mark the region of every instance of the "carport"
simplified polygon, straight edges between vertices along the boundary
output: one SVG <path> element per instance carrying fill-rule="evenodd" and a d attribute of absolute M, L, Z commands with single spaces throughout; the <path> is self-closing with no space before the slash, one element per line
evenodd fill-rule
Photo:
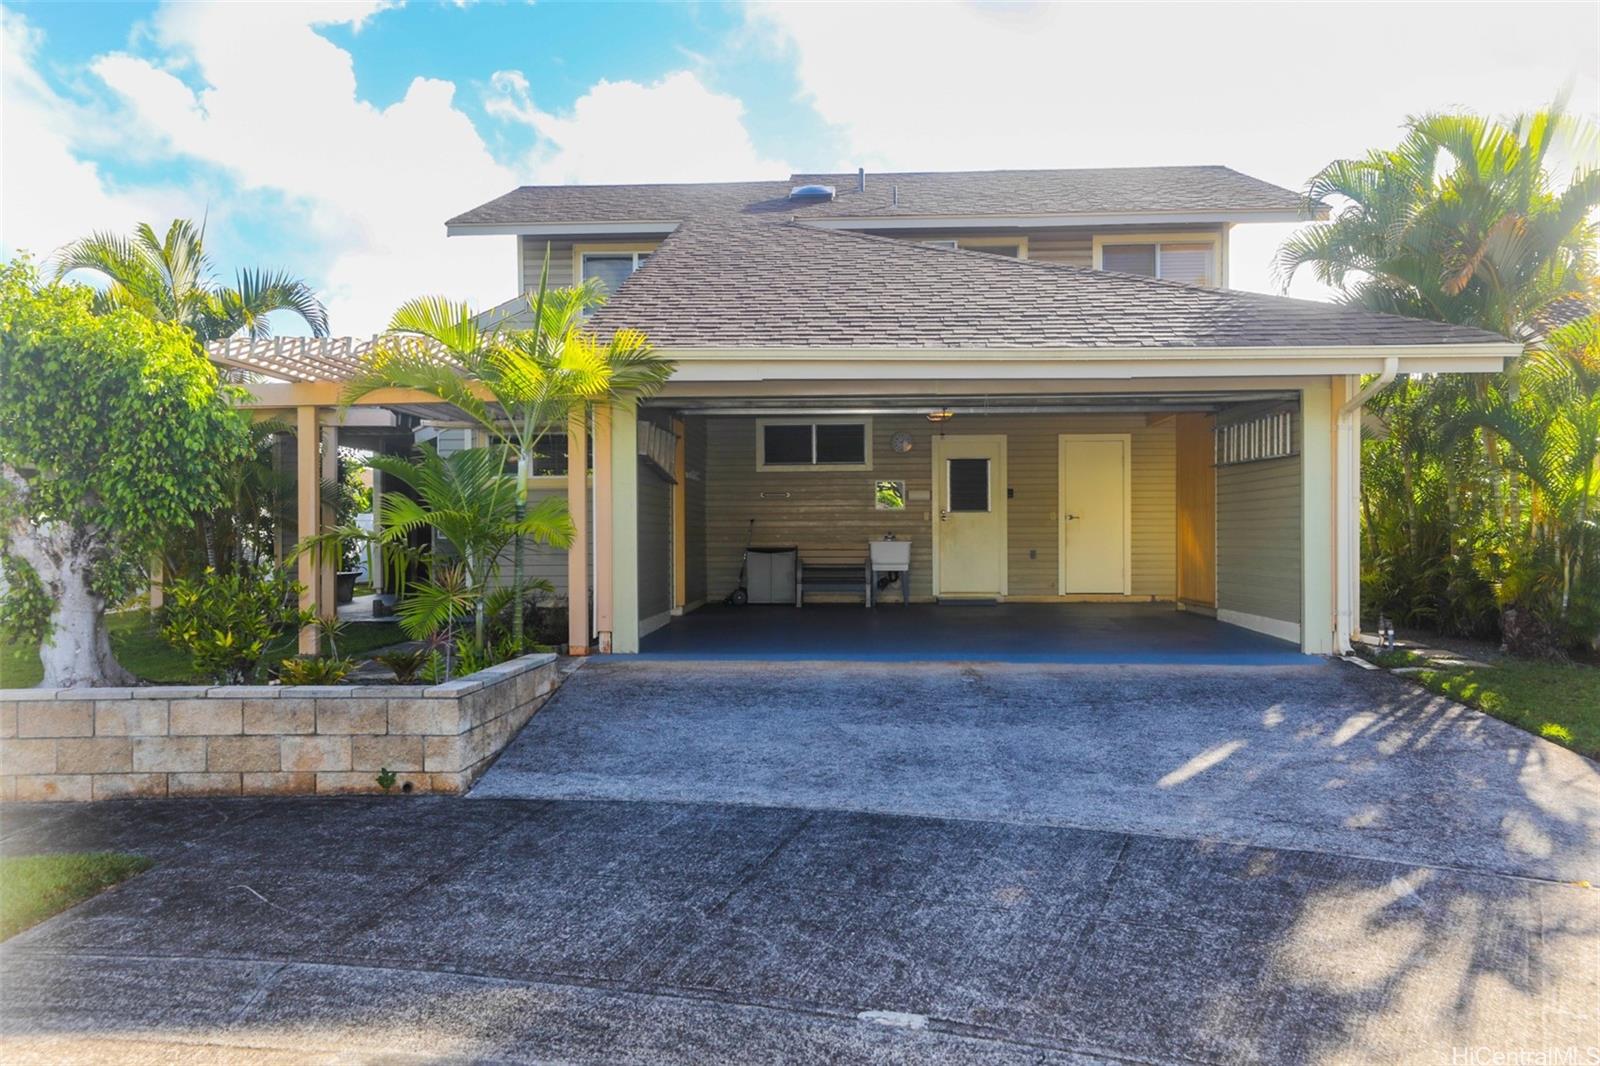
<path fill-rule="evenodd" d="M 646 660 L 719 661 L 987 662 L 1095 664 L 1291 665 L 1308 661 L 1297 644 L 1220 622 L 1198 613 L 1174 610 L 1171 604 L 1079 603 L 949 603 L 882 606 L 871 610 L 845 604 L 824 604 L 798 609 L 788 606 L 709 606 L 677 618 L 643 638 L 639 657 Z"/>

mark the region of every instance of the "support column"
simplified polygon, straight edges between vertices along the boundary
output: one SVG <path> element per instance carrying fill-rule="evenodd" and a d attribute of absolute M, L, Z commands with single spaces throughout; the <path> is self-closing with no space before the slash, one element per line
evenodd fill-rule
<path fill-rule="evenodd" d="M 1345 410 L 1360 389 L 1360 378 L 1350 376 L 1336 379 L 1333 402 L 1337 411 L 1335 460 L 1336 468 L 1334 501 L 1335 541 L 1335 598 L 1336 626 L 1334 638 L 1335 651 L 1341 654 L 1350 652 L 1353 640 L 1360 634 L 1360 511 L 1359 506 L 1361 451 L 1360 441 L 1361 407 Z"/>
<path fill-rule="evenodd" d="M 672 544 L 673 598 L 671 609 L 672 615 L 682 615 L 686 604 L 687 520 L 687 477 L 685 424 L 682 418 L 673 418 L 672 429 L 675 436 L 675 446 L 672 496 Z"/>
<path fill-rule="evenodd" d="M 595 631 L 597 636 L 597 651 L 602 654 L 611 653 L 613 641 L 613 571 L 612 511 L 613 507 L 611 460 L 612 449 L 611 408 L 600 404 L 593 411 L 594 451 L 594 544 Z"/>
<path fill-rule="evenodd" d="M 317 534 L 321 510 L 318 454 L 320 437 L 318 425 L 318 409 L 313 406 L 301 406 L 296 409 L 296 459 L 297 537 L 303 538 Z M 297 557 L 297 581 L 301 586 L 300 609 L 318 614 L 320 608 L 318 569 L 312 553 L 306 552 Z M 301 627 L 297 649 L 304 655 L 320 654 L 320 633 L 315 625 Z"/>
<path fill-rule="evenodd" d="M 630 654 L 639 652 L 638 559 L 638 529 L 637 522 L 638 476 L 637 417 L 635 401 L 629 399 L 618 403 L 611 412 L 611 520 L 612 652 Z"/>
<path fill-rule="evenodd" d="M 1307 654 L 1335 654 L 1335 576 L 1337 569 L 1334 507 L 1336 468 L 1334 378 L 1306 385 L 1301 391 L 1302 427 L 1302 592 L 1301 630 L 1302 648 Z"/>
<path fill-rule="evenodd" d="M 337 605 L 335 573 L 341 562 L 341 554 L 336 547 L 331 546 L 319 554 L 318 577 L 320 583 L 319 596 L 320 610 L 325 615 L 336 615 Z M 338 426 L 325 424 L 321 428 L 321 465 L 320 484 L 336 485 L 339 479 L 338 458 Z M 318 532 L 333 528 L 337 521 L 335 506 L 330 502 L 323 499 L 321 511 L 322 524 Z"/>
<path fill-rule="evenodd" d="M 569 621 L 569 653 L 573 655 L 587 655 L 591 652 L 589 615 L 588 473 L 586 412 L 578 411 L 569 418 L 568 436 L 567 500 L 575 535 L 573 542 L 568 551 L 567 594 Z"/>

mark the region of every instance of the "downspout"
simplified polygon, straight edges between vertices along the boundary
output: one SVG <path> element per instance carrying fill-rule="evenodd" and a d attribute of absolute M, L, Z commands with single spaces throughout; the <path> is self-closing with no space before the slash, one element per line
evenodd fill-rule
<path fill-rule="evenodd" d="M 1366 402 L 1395 380 L 1399 371 L 1399 357 L 1385 356 L 1381 373 L 1341 404 L 1336 417 L 1335 504 L 1336 603 L 1334 643 L 1336 654 L 1349 654 L 1353 639 L 1360 633 L 1360 547 L 1359 524 L 1360 480 L 1360 434 L 1361 412 Z"/>

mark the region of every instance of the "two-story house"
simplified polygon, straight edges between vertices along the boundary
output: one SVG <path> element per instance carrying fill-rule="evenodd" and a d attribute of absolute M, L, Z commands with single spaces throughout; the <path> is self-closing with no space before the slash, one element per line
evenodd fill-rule
<path fill-rule="evenodd" d="M 1359 623 L 1358 492 L 1361 403 L 1397 373 L 1497 372 L 1518 347 L 1478 330 L 1228 289 L 1231 228 L 1303 218 L 1300 196 L 1220 166 L 1095 170 L 800 174 L 783 181 L 519 188 L 448 221 L 450 235 L 511 238 L 517 251 L 511 299 L 482 317 L 515 328 L 546 261 L 552 285 L 597 278 L 610 294 L 592 329 L 640 328 L 677 370 L 661 395 L 601 411 L 548 455 L 538 491 L 564 492 L 583 535 L 571 552 L 540 552 L 532 568 L 568 598 L 571 646 L 624 652 L 676 648 L 716 655 L 721 612 L 691 613 L 728 600 L 761 603 L 986 601 L 1089 605 L 1004 611 L 1009 634 L 1051 653 L 1085 623 L 1127 616 L 1096 604 L 1158 602 L 1324 654 L 1346 648 Z M 256 406 L 296 420 L 301 529 L 318 523 L 317 476 L 330 477 L 338 442 L 404 449 L 427 434 L 459 447 L 468 432 L 424 396 L 368 396 L 369 410 L 340 413 L 341 381 L 358 370 L 363 341 L 278 339 L 214 344 L 213 359 L 256 375 Z M 749 648 L 781 648 L 824 614 L 746 610 L 732 626 Z M 897 616 L 895 648 L 914 653 L 926 609 Z M 309 606 L 327 601 L 333 579 L 301 559 Z"/>
<path fill-rule="evenodd" d="M 850 592 L 871 540 L 909 541 L 909 570 L 882 572 L 858 600 L 1163 601 L 1327 653 L 1346 646 L 1358 623 L 1357 497 L 1360 375 L 1499 370 L 1514 347 L 1474 330 L 1229 289 L 1229 236 L 1234 225 L 1303 219 L 1299 196 L 1221 166 L 918 173 L 797 174 L 777 183 L 523 187 L 449 220 L 449 234 L 513 238 L 519 294 L 534 288 L 547 257 L 552 285 L 597 277 L 612 294 L 594 329 L 641 328 L 679 369 L 666 390 L 634 409 L 605 411 L 594 424 L 594 472 L 589 546 L 567 562 L 570 587 L 593 586 L 595 619 L 583 621 L 602 646 L 625 652 L 678 615 L 736 596 L 759 602 Z M 514 317 L 527 303 L 521 295 L 493 314 Z"/>

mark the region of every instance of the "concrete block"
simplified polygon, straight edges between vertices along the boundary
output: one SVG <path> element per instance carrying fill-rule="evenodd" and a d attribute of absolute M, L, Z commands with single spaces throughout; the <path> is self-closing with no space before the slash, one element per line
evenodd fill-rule
<path fill-rule="evenodd" d="M 453 772 L 451 773 L 433 773 L 429 775 L 430 781 L 430 791 L 437 793 L 460 793 L 466 791 L 472 781 L 472 775 L 465 772 Z"/>
<path fill-rule="evenodd" d="M 25 702 L 54 700 L 56 692 L 61 690 L 36 688 L 0 688 L 0 702 Z"/>
<path fill-rule="evenodd" d="M 94 731 L 94 706 L 92 702 L 80 700 L 23 701 L 16 705 L 17 721 L 17 736 L 27 738 L 62 737 L 81 737 L 92 736 Z"/>
<path fill-rule="evenodd" d="M 388 732 L 387 700 L 379 699 L 345 697 L 341 698 L 320 698 L 316 700 L 316 729 L 319 734 L 382 734 Z"/>
<path fill-rule="evenodd" d="M 283 690 L 282 686 L 262 685 L 230 685 L 207 688 L 206 694 L 208 698 L 270 699 L 279 696 Z"/>
<path fill-rule="evenodd" d="M 280 742 L 278 737 L 272 736 L 209 737 L 206 770 L 214 772 L 277 772 L 280 768 Z"/>
<path fill-rule="evenodd" d="M 316 776 L 316 791 L 320 794 L 361 793 L 384 793 L 376 781 L 376 772 L 319 772 Z M 396 780 L 388 792 L 397 795 L 405 793 L 407 784 L 411 786 L 410 791 L 414 793 L 428 791 L 430 787 L 430 775 L 423 773 L 398 773 Z"/>
<path fill-rule="evenodd" d="M 16 784 L 17 778 L 13 775 L 0 775 L 0 802 L 10 802 L 16 800 Z"/>
<path fill-rule="evenodd" d="M 172 701 L 170 709 L 169 730 L 173 736 L 192 735 L 239 735 L 242 731 L 242 701 L 237 699 L 179 699 Z"/>
<path fill-rule="evenodd" d="M 186 773 L 205 771 L 207 762 L 207 737 L 146 737 L 133 739 L 132 767 L 135 772 Z"/>
<path fill-rule="evenodd" d="M 237 795 L 241 793 L 241 775 L 237 773 L 207 773 L 175 773 L 168 775 L 168 793 L 173 796 L 186 795 Z"/>
<path fill-rule="evenodd" d="M 447 699 L 417 698 L 406 700 L 388 700 L 388 732 L 398 734 L 429 735 L 453 735 L 459 733 L 465 728 L 458 701 Z"/>
<path fill-rule="evenodd" d="M 57 741 L 57 771 L 61 773 L 118 774 L 131 772 L 133 768 L 132 757 L 132 740 L 125 737 L 92 737 L 88 738 L 65 739 Z"/>
<path fill-rule="evenodd" d="M 167 775 L 162 773 L 100 774 L 92 778 L 92 798 L 96 800 L 126 798 L 163 797 L 167 795 Z"/>
<path fill-rule="evenodd" d="M 310 794 L 316 791 L 316 774 L 307 772 L 280 772 L 260 773 L 246 772 L 242 775 L 242 790 L 247 795 L 273 795 Z"/>
<path fill-rule="evenodd" d="M 375 771 L 384 768 L 394 771 L 421 771 L 424 767 L 424 738 L 420 736 L 356 736 L 352 738 L 352 771 Z"/>
<path fill-rule="evenodd" d="M 92 798 L 92 775 L 51 775 L 19 775 L 16 779 L 16 798 L 19 802 L 88 801 Z"/>
<path fill-rule="evenodd" d="M 289 696 L 270 699 L 245 699 L 242 706 L 243 730 L 244 734 L 310 734 L 316 731 L 316 700 Z"/>
<path fill-rule="evenodd" d="M 16 737 L 17 719 L 17 705 L 13 703 L 0 703 L 0 738 Z"/>
<path fill-rule="evenodd" d="M 31 739 L 9 738 L 0 741 L 0 773 L 11 774 L 52 774 L 56 772 L 57 742 L 53 739 Z"/>
<path fill-rule="evenodd" d="M 347 736 L 314 736 L 304 737 L 286 736 L 279 739 L 280 749 L 280 763 L 282 771 L 301 772 L 325 772 L 348 771 L 351 767 L 351 738 Z"/>
<path fill-rule="evenodd" d="M 146 686 L 137 690 L 141 698 L 150 699 L 172 700 L 177 699 L 196 699 L 204 697 L 210 686 L 190 686 L 174 685 L 172 686 Z"/>
<path fill-rule="evenodd" d="M 168 734 L 169 718 L 169 701 L 142 699 L 97 700 L 95 704 L 95 736 L 164 736 Z"/>
<path fill-rule="evenodd" d="M 433 772 L 453 772 L 463 770 L 467 764 L 465 753 L 465 734 L 455 736 L 430 736 L 425 738 L 424 755 L 424 769 Z"/>

